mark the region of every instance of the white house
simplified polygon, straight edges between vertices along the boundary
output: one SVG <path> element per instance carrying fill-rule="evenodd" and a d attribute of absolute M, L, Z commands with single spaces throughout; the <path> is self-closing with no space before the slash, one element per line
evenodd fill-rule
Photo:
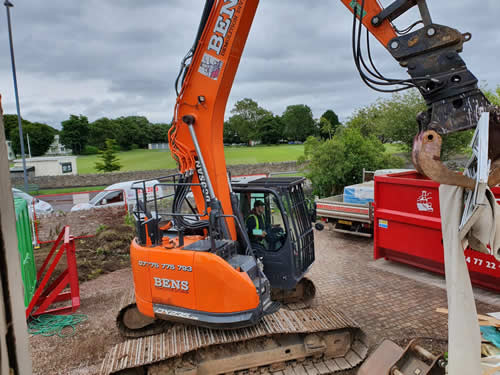
<path fill-rule="evenodd" d="M 56 134 L 52 143 L 49 149 L 46 153 L 46 155 L 70 155 L 72 152 L 72 150 L 67 148 L 63 145 L 60 142 L 60 138 L 58 134 Z"/>
<path fill-rule="evenodd" d="M 77 169 L 76 156 L 58 156 L 50 157 L 45 156 L 41 157 L 26 158 L 26 163 L 27 167 L 35 167 L 35 177 L 42 176 L 71 175 L 77 175 Z M 16 159 L 14 162 L 16 167 L 22 167 L 22 159 Z"/>
<path fill-rule="evenodd" d="M 13 151 L 11 141 L 6 141 L 8 154 L 8 160 L 10 161 L 15 159 L 15 155 Z"/>

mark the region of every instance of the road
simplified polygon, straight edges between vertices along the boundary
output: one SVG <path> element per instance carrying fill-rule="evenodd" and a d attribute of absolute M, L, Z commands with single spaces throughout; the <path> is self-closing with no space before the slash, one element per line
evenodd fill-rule
<path fill-rule="evenodd" d="M 91 191 L 87 192 L 68 193 L 49 195 L 42 195 L 35 197 L 46 202 L 52 205 L 54 211 L 70 212 L 73 206 L 78 203 L 85 203 L 87 202 L 97 195 L 101 191 Z"/>

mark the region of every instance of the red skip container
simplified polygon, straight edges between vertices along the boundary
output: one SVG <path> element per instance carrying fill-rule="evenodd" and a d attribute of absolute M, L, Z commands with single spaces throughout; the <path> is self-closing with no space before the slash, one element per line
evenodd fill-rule
<path fill-rule="evenodd" d="M 434 272 L 444 274 L 444 251 L 442 241 L 439 195 L 439 184 L 432 181 L 413 171 L 379 176 L 375 176 L 374 245 L 374 255 L 375 259 L 383 258 L 411 265 Z M 490 255 L 467 249 L 465 255 L 472 283 L 490 289 L 500 292 L 500 262 Z M 493 191 L 500 204 L 500 188 L 496 187 Z"/>

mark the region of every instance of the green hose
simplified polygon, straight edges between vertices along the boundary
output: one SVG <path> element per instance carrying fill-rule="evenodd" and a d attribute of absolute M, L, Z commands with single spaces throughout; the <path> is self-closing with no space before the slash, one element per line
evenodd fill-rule
<path fill-rule="evenodd" d="M 40 335 L 48 337 L 56 335 L 63 338 L 73 336 L 76 332 L 76 325 L 84 322 L 88 320 L 88 316 L 84 314 L 62 315 L 55 315 L 45 314 L 31 320 L 28 324 L 28 332 L 33 335 Z M 63 330 L 68 327 L 72 327 L 70 333 L 63 333 Z"/>

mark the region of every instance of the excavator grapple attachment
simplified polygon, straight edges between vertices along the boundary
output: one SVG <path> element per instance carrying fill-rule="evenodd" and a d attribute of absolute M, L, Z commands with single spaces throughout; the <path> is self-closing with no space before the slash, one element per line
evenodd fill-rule
<path fill-rule="evenodd" d="M 474 179 L 450 170 L 442 163 L 441 158 L 442 136 L 434 130 L 424 130 L 415 137 L 412 155 L 413 163 L 418 172 L 441 184 L 460 186 L 473 191 L 477 183 Z M 488 158 L 491 162 L 490 175 L 488 181 L 490 188 L 500 184 L 500 109 L 496 108 L 491 108 L 489 112 Z"/>

